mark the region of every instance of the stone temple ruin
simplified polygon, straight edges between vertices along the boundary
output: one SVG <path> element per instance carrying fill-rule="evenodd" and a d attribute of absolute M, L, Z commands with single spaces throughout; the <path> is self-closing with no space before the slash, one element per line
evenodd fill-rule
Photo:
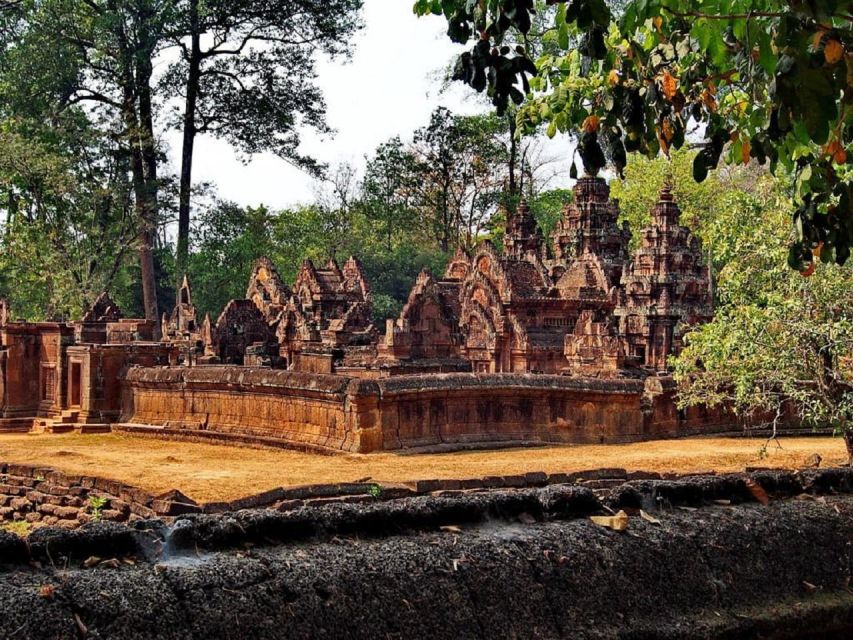
<path fill-rule="evenodd" d="M 710 279 L 697 238 L 679 223 L 679 209 L 666 188 L 652 212 L 652 224 L 640 232 L 640 248 L 629 251 L 630 230 L 618 224 L 619 210 L 604 179 L 587 177 L 576 182 L 574 201 L 567 206 L 548 244 L 524 202 L 508 220 L 502 251 L 485 241 L 469 255 L 459 249 L 440 277 L 421 272 L 400 315 L 381 328 L 372 325 L 371 290 L 359 261 L 351 257 L 342 266 L 331 260 L 321 268 L 305 260 L 292 286 L 284 283 L 272 261 L 261 257 L 252 270 L 245 298 L 229 302 L 215 321 L 198 315 L 187 278 L 179 289 L 175 310 L 162 318 L 162 341 L 153 342 L 151 323 L 126 318 L 105 293 L 79 323 L 12 323 L 6 301 L 0 302 L 0 428 L 8 430 L 122 430 L 174 436 L 356 451 L 506 442 L 611 442 L 729 429 L 732 418 L 719 411 L 675 409 L 673 380 L 667 375 L 667 357 L 680 351 L 686 331 L 713 316 Z"/>

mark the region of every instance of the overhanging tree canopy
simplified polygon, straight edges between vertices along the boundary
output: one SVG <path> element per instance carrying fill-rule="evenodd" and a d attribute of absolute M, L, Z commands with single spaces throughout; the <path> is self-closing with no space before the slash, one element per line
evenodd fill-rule
<path fill-rule="evenodd" d="M 415 13 L 445 15 L 451 40 L 475 45 L 459 58 L 455 76 L 481 92 L 486 91 L 500 112 L 513 102 L 520 106 L 517 121 L 522 132 L 547 122 L 549 134 L 578 132 L 579 152 L 587 172 L 595 174 L 609 161 L 621 172 L 628 151 L 653 155 L 682 147 L 691 129 L 703 141 L 694 165 L 694 179 L 702 181 L 725 153 L 727 162 L 746 163 L 753 159 L 793 176 L 797 208 L 792 214 L 797 237 L 790 247 L 788 261 L 792 268 L 811 274 L 815 259 L 842 264 L 849 258 L 853 241 L 853 188 L 850 147 L 853 136 L 853 9 L 844 0 L 632 0 L 608 5 L 604 0 L 417 0 Z M 528 57 L 529 47 L 504 45 L 509 36 L 520 33 L 526 38 L 556 40 L 536 62 Z M 540 33 L 531 32 L 532 15 L 545 9 L 554 13 L 550 28 Z"/>

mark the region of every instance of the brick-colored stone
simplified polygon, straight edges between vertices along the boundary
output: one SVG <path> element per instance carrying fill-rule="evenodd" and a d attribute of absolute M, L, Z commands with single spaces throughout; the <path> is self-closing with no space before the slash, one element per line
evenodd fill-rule
<path fill-rule="evenodd" d="M 72 507 L 57 507 L 55 510 L 53 515 L 57 516 L 60 520 L 71 519 L 76 520 L 79 512 L 79 509 Z"/>
<path fill-rule="evenodd" d="M 10 507 L 17 511 L 29 511 L 32 506 L 31 502 L 25 497 L 14 498 L 10 503 Z"/>

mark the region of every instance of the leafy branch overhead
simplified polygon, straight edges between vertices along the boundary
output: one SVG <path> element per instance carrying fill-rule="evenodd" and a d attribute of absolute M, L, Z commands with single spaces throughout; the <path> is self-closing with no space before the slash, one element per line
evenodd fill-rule
<path fill-rule="evenodd" d="M 853 136 L 853 11 L 845 0 L 784 1 L 780 0 L 631 0 L 607 3 L 603 0 L 417 0 L 414 13 L 443 15 L 448 21 L 448 36 L 457 43 L 475 43 L 458 60 L 456 77 L 489 96 L 501 113 L 512 102 L 520 106 L 516 120 L 522 134 L 547 124 L 548 134 L 578 133 L 580 154 L 586 171 L 594 175 L 610 162 L 620 174 L 630 151 L 653 156 L 683 147 L 688 139 L 702 139 L 692 172 L 701 183 L 722 159 L 734 164 L 767 163 L 774 173 L 790 177 L 796 208 L 792 215 L 796 236 L 789 249 L 789 266 L 810 275 L 816 261 L 846 263 L 853 245 L 853 172 L 850 155 Z M 534 15 L 548 15 L 550 28 L 533 33 Z M 528 56 L 533 44 L 547 42 L 546 53 L 534 61 Z M 511 48 L 505 42 L 526 42 Z"/>

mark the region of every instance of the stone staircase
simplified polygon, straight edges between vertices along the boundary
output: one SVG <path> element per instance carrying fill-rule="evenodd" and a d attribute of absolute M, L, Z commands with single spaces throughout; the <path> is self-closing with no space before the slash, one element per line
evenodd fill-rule
<path fill-rule="evenodd" d="M 76 409 L 66 409 L 56 418 L 38 418 L 34 420 L 30 432 L 38 434 L 55 434 L 72 433 L 72 432 L 84 434 L 101 433 L 107 433 L 111 431 L 111 426 L 108 424 L 91 424 L 80 421 L 80 411 Z"/>

